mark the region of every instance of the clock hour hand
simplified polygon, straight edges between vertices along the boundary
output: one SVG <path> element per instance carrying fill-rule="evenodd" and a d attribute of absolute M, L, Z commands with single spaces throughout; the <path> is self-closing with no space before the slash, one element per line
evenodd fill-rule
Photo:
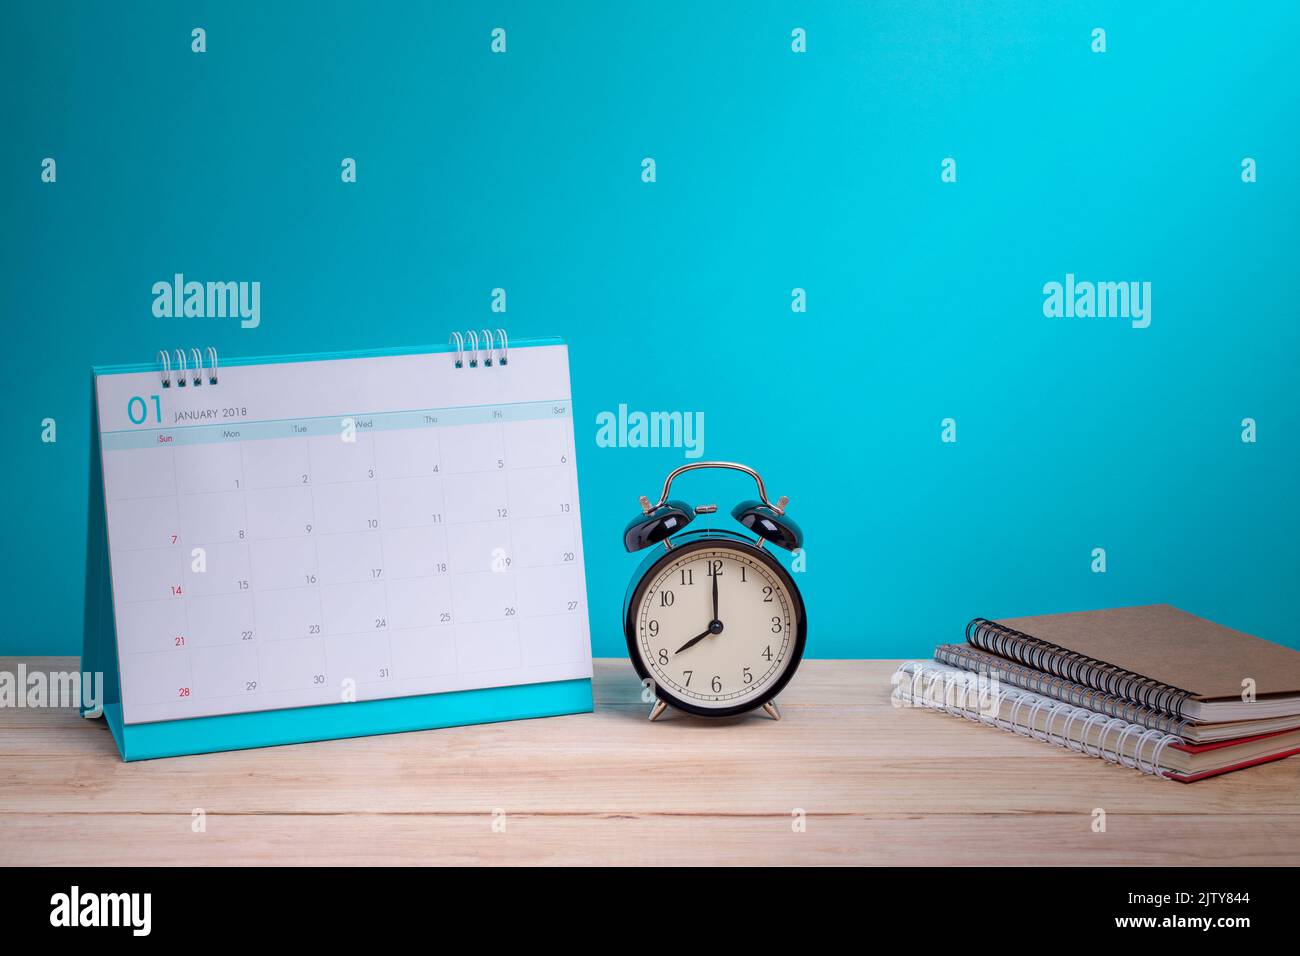
<path fill-rule="evenodd" d="M 679 654 L 688 649 L 712 634 L 713 632 L 712 627 L 701 634 L 691 639 L 679 648 L 675 653 Z"/>
<path fill-rule="evenodd" d="M 690 640 L 674 653 L 679 653 L 693 646 L 705 638 L 711 635 L 716 635 L 723 632 L 724 626 L 721 621 L 715 618 L 709 625 L 706 631 Z"/>

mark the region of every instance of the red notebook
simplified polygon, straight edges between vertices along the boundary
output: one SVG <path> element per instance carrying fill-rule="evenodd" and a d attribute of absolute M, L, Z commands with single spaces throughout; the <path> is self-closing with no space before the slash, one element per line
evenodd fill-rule
<path fill-rule="evenodd" d="M 1166 777 L 1186 783 L 1281 759 L 1300 753 L 1300 730 L 1288 730 L 1204 744 L 1170 744 L 1162 756 L 1161 763 L 1166 769 Z"/>

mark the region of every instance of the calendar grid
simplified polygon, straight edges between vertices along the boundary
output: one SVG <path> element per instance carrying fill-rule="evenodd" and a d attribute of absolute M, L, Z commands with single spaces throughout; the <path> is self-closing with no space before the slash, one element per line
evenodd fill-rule
<path fill-rule="evenodd" d="M 104 479 L 126 722 L 132 723 L 351 700 L 345 680 L 365 699 L 590 676 L 590 654 L 569 399 L 538 398 L 391 411 L 342 415 L 312 415 L 103 432 Z M 512 363 L 500 378 L 504 390 L 555 392 L 554 384 L 523 380 L 523 363 Z M 246 413 L 261 398 L 257 386 L 246 384 L 213 400 Z M 206 556 L 202 568 L 185 561 L 177 581 L 171 563 L 201 546 Z M 168 647 L 158 635 L 183 630 L 184 647 Z M 359 396 L 365 389 L 345 382 L 327 392 Z M 378 392 L 385 376 L 357 379 Z"/>
<path fill-rule="evenodd" d="M 388 564 L 385 558 L 382 529 L 386 529 L 386 524 L 383 514 L 383 504 L 381 499 L 376 495 L 376 515 L 379 525 L 378 532 L 378 545 L 380 557 L 380 581 L 384 596 L 385 615 L 384 638 L 385 651 L 389 665 L 381 669 L 379 680 L 389 681 L 391 674 L 391 662 L 392 654 L 391 635 L 389 631 L 389 600 L 387 575 L 388 569 Z M 372 471 L 376 467 L 373 445 L 370 450 Z"/>
<path fill-rule="evenodd" d="M 184 686 L 192 691 L 194 684 L 193 661 L 188 644 L 188 635 L 192 632 L 189 625 L 190 613 L 188 602 L 183 602 L 182 606 L 184 610 L 185 620 L 185 633 L 181 650 L 182 654 L 187 666 L 187 679 Z M 175 448 L 170 448 L 173 467 L 175 467 Z M 184 550 L 182 545 L 180 553 L 180 559 L 183 565 L 184 559 Z M 183 580 L 183 573 L 179 578 Z"/>
<path fill-rule="evenodd" d="M 250 600 L 250 642 L 255 642 L 259 629 L 257 621 L 255 602 Z M 238 484 L 242 490 L 247 487 L 246 469 L 244 457 L 244 450 L 241 445 L 239 453 L 240 476 L 238 480 Z M 261 688 L 263 684 L 261 669 L 260 654 L 255 646 L 253 656 L 256 661 L 256 687 Z M 247 502 L 246 498 L 241 497 L 242 521 L 242 528 L 245 535 L 249 526 Z"/>
<path fill-rule="evenodd" d="M 325 666 L 325 673 L 329 672 L 327 653 L 324 643 L 324 625 L 325 613 L 322 589 L 319 584 L 320 553 L 319 555 L 318 535 L 311 539 L 316 582 L 315 595 L 320 630 L 320 653 Z M 311 504 L 311 529 L 314 533 L 319 526 L 317 518 L 315 495 L 311 479 L 312 471 L 311 446 L 308 441 L 304 446 L 307 463 L 307 470 L 305 483 Z M 309 626 L 308 639 L 312 635 Z M 259 659 L 262 652 L 259 646 Z"/>
<path fill-rule="evenodd" d="M 513 562 L 515 551 L 510 523 L 507 523 L 507 541 L 506 556 L 508 561 Z M 511 607 L 517 615 L 519 602 L 517 586 L 511 574 Z M 511 451 L 507 446 L 507 435 L 504 425 L 499 425 L 498 429 L 502 446 L 503 456 L 510 457 Z M 504 500 L 507 518 L 512 514 L 508 483 Z M 512 625 L 517 641 L 519 632 L 518 621 L 513 621 Z M 520 647 L 520 657 L 522 660 L 522 647 Z M 492 570 L 496 573 L 498 569 L 494 566 Z"/>
<path fill-rule="evenodd" d="M 448 512 L 445 486 L 440 483 L 439 488 L 440 499 L 439 524 L 444 526 L 444 537 L 447 524 L 445 520 Z M 453 587 L 448 594 L 448 604 L 452 625 L 459 619 L 459 611 L 457 610 L 455 589 Z M 464 672 L 461 662 L 459 649 L 455 641 L 451 641 L 450 645 L 454 671 L 458 673 Z M 441 442 L 439 444 L 438 468 L 441 468 Z"/>

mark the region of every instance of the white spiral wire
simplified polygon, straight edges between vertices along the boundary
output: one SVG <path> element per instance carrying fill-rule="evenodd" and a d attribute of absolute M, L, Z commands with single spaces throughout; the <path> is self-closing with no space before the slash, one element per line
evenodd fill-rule
<path fill-rule="evenodd" d="M 163 388 L 194 386 L 205 384 L 218 385 L 218 354 L 214 347 L 209 346 L 202 350 L 198 348 L 167 350 L 158 350 L 157 360 L 161 367 L 161 383 Z M 205 368 L 204 355 L 208 360 Z"/>
<path fill-rule="evenodd" d="M 978 674 L 919 662 L 904 662 L 895 673 L 895 699 L 904 704 L 916 704 L 977 722 L 991 724 L 1018 734 L 1167 779 L 1170 775 L 1159 760 L 1169 745 L 1185 743 L 1181 737 L 1103 714 L 1014 687 L 1000 687 L 989 695 L 996 703 L 991 709 L 983 706 L 989 681 Z M 1010 713 L 1002 717 L 1002 701 L 1011 702 Z M 1053 729 L 1058 718 L 1065 721 L 1059 732 Z M 933 692 L 941 686 L 942 697 L 936 700 Z M 1143 751 L 1150 744 L 1150 755 L 1144 758 Z M 1113 730 L 1117 733 L 1112 747 L 1110 741 Z M 972 691 L 976 694 L 975 704 L 970 703 Z"/>
<path fill-rule="evenodd" d="M 476 368 L 480 366 L 489 368 L 495 365 L 504 366 L 508 364 L 509 340 L 504 328 L 491 329 L 483 328 L 478 330 L 470 329 L 460 332 L 455 331 L 450 334 L 449 344 L 455 345 L 456 355 L 453 366 L 458 369 L 465 367 Z"/>

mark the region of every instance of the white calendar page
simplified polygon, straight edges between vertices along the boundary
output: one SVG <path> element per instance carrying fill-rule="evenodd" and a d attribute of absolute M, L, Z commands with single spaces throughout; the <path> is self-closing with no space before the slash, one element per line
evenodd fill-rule
<path fill-rule="evenodd" d="M 448 352 L 220 367 L 218 384 L 163 388 L 160 372 L 99 374 L 96 383 L 111 571 L 124 718 L 132 723 L 591 677 L 591 659 L 566 346 L 512 348 L 507 365 L 456 369 Z"/>

